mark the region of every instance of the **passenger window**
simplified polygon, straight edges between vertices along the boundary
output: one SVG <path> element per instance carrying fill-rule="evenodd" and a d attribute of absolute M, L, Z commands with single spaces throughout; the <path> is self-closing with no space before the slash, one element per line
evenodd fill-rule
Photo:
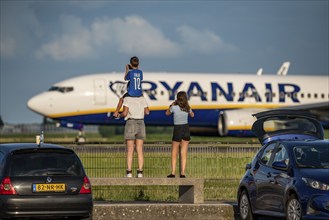
<path fill-rule="evenodd" d="M 265 148 L 261 157 L 260 160 L 263 164 L 268 165 L 269 165 L 270 160 L 274 150 L 275 144 L 271 144 Z"/>
<path fill-rule="evenodd" d="M 288 153 L 287 152 L 285 148 L 286 147 L 280 146 L 279 146 L 278 150 L 275 154 L 273 162 L 279 161 L 280 163 L 280 161 L 286 163 L 284 164 L 288 165 L 289 161 Z"/>
<path fill-rule="evenodd" d="M 294 92 L 293 94 L 293 98 L 296 99 L 297 99 L 297 92 Z"/>

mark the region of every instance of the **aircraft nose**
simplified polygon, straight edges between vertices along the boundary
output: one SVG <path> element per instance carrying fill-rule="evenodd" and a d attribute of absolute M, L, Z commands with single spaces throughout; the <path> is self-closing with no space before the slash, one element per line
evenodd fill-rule
<path fill-rule="evenodd" d="M 27 103 L 28 108 L 33 111 L 39 114 L 44 115 L 45 115 L 46 108 L 46 104 L 47 105 L 45 101 L 46 101 L 42 94 L 41 95 L 37 95 L 29 99 Z"/>

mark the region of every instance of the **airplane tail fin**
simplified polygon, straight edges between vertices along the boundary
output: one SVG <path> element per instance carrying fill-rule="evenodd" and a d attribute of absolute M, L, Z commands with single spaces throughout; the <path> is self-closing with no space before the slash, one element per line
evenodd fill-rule
<path fill-rule="evenodd" d="M 280 68 L 277 73 L 277 75 L 284 76 L 286 76 L 288 72 L 290 66 L 290 62 L 286 61 L 288 62 L 284 62 Z"/>
<path fill-rule="evenodd" d="M 258 75 L 256 76 L 261 76 L 263 72 L 263 69 L 261 68 L 259 69 L 258 70 L 256 74 Z"/>

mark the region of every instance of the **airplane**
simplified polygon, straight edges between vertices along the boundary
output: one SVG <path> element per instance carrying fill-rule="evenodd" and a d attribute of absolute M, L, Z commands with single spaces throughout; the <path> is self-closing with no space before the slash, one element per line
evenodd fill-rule
<path fill-rule="evenodd" d="M 188 121 L 193 133 L 201 133 L 215 132 L 220 136 L 252 136 L 251 127 L 254 121 L 252 114 L 269 109 L 284 108 L 307 110 L 317 115 L 324 125 L 329 127 L 329 76 L 323 76 L 287 75 L 290 62 L 284 62 L 276 75 L 263 75 L 263 69 L 259 69 L 256 74 L 208 73 L 152 73 L 144 72 L 144 79 L 142 83 L 143 95 L 147 100 L 151 113 L 145 117 L 145 124 L 152 126 L 169 126 L 173 124 L 172 119 L 165 115 L 165 111 L 174 100 L 178 91 L 186 91 L 189 97 L 189 103 L 196 116 Z M 127 82 L 123 80 L 124 73 L 100 73 L 75 77 L 56 83 L 48 90 L 29 99 L 27 105 L 29 109 L 43 116 L 58 121 L 57 126 L 82 130 L 84 125 L 121 125 L 125 123 L 123 119 L 114 119 L 112 115 L 116 108 L 119 99 L 126 91 Z"/>

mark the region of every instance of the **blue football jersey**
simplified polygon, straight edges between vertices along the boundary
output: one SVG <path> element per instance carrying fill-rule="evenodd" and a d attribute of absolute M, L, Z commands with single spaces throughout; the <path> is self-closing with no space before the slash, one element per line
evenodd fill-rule
<path fill-rule="evenodd" d="M 142 96 L 142 87 L 141 83 L 143 79 L 143 73 L 141 70 L 137 69 L 131 69 L 133 70 L 129 70 L 128 74 L 127 72 L 126 80 L 128 80 L 129 81 L 127 91 L 128 89 L 128 95 L 133 97 L 137 97 Z"/>

